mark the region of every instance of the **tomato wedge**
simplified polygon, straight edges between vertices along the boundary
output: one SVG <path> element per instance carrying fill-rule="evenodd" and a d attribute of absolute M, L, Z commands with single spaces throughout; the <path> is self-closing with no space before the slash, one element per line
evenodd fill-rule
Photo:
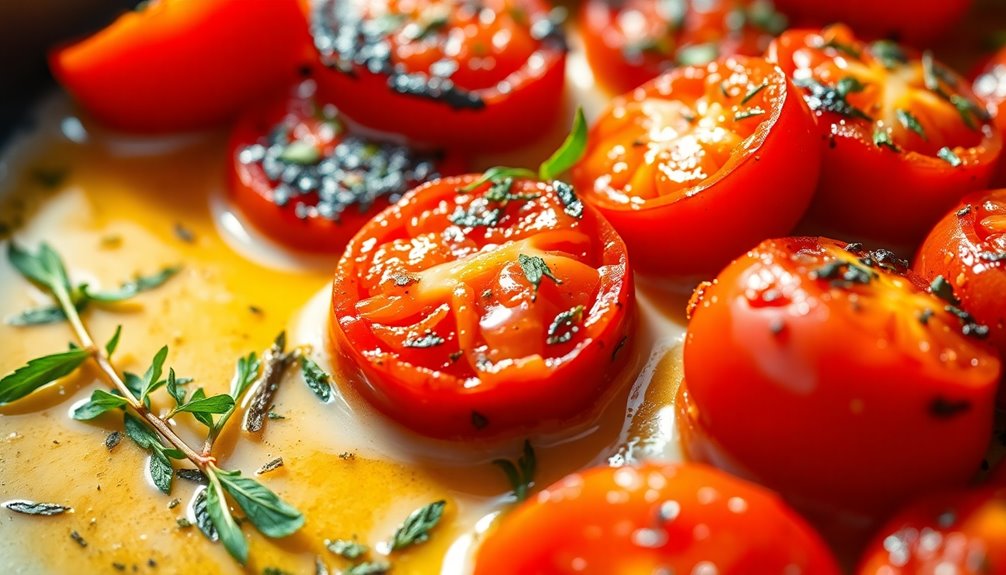
<path fill-rule="evenodd" d="M 1006 488 L 989 488 L 972 491 L 948 493 L 928 496 L 903 509 L 879 531 L 868 548 L 856 573 L 860 575 L 905 575 L 953 573 L 957 575 L 995 575 L 1006 573 Z"/>
<path fill-rule="evenodd" d="M 522 144 L 555 124 L 564 87 L 565 43 L 560 27 L 550 19 L 549 6 L 542 0 L 486 0 L 478 3 L 460 0 L 321 0 L 312 11 L 311 30 L 320 65 L 317 75 L 321 92 L 351 118 L 371 128 L 438 145 L 460 145 L 485 149 L 501 149 Z"/>
<path fill-rule="evenodd" d="M 143 3 L 144 7 L 127 13 L 96 34 L 53 51 L 49 59 L 52 72 L 61 85 L 94 117 L 113 128 L 141 132 L 162 132 L 206 129 L 236 117 L 242 107 L 269 91 L 292 82 L 306 63 L 310 41 L 301 4 L 298 0 L 247 1 L 235 0 L 157 0 Z"/>
<path fill-rule="evenodd" d="M 596 468 L 568 476 L 502 518 L 500 526 L 490 533 L 476 555 L 475 575 L 543 575 L 661 573 L 737 575 L 780 575 L 794 573 L 833 575 L 841 573 L 818 535 L 776 495 L 760 487 L 699 464 L 671 464 L 649 463 L 638 467 Z"/>
<path fill-rule="evenodd" d="M 613 229 L 591 208 L 580 203 L 571 186 L 562 182 L 545 183 L 519 178 L 470 175 L 439 180 L 423 185 L 366 224 L 351 241 L 337 267 L 333 288 L 331 329 L 336 350 L 353 366 L 350 377 L 363 396 L 394 420 L 422 434 L 439 437 L 500 435 L 584 416 L 612 386 L 613 376 L 628 355 L 624 349 L 634 318 L 634 290 L 625 247 Z"/>
<path fill-rule="evenodd" d="M 964 308 L 970 311 L 978 322 L 988 326 L 990 343 L 996 347 L 1002 357 L 1006 357 L 1006 263 L 1006 189 L 970 194 L 934 227 L 918 252 L 913 269 L 929 281 L 942 281 Z M 1000 405 L 1006 408 L 1006 389 L 1000 395 Z"/>
<path fill-rule="evenodd" d="M 306 81 L 299 86 L 295 94 L 265 103 L 247 111 L 236 126 L 231 138 L 230 197 L 244 215 L 263 233 L 284 245 L 299 250 L 323 253 L 338 253 L 366 221 L 419 183 L 463 171 L 463 162 L 454 155 L 441 152 L 418 152 L 405 145 L 379 140 L 354 132 L 344 124 L 334 107 L 323 105 L 313 96 L 313 81 Z"/>
<path fill-rule="evenodd" d="M 615 100 L 595 124 L 589 136 L 586 154 L 573 171 L 573 179 L 587 201 L 598 208 L 619 232 L 629 248 L 634 265 L 640 272 L 660 276 L 712 275 L 737 256 L 766 237 L 788 234 L 807 208 L 818 180 L 819 157 L 816 153 L 817 137 L 814 121 L 805 103 L 779 68 L 761 58 L 735 57 L 725 58 L 701 67 L 681 67 Z"/>
<path fill-rule="evenodd" d="M 1000 362 L 993 350 L 981 341 L 985 328 L 954 304 L 929 292 L 926 283 L 890 252 L 821 238 L 787 238 L 766 241 L 728 266 L 714 282 L 701 285 L 692 300 L 684 353 L 683 429 L 695 456 L 731 466 L 796 500 L 820 507 L 878 514 L 933 489 L 962 485 L 979 470 L 991 435 Z"/>
<path fill-rule="evenodd" d="M 581 7 L 580 26 L 585 53 L 593 71 L 600 83 L 616 93 L 626 92 L 678 65 L 704 65 L 720 56 L 739 55 L 761 56 L 772 38 L 785 29 L 786 19 L 773 9 L 771 2 L 760 0 L 684 0 L 676 3 L 663 0 L 587 0 Z"/>
<path fill-rule="evenodd" d="M 817 115 L 824 156 L 820 184 L 810 215 L 826 229 L 897 244 L 915 245 L 938 219 L 969 191 L 983 188 L 988 183 L 1002 147 L 1001 137 L 967 85 L 956 73 L 934 60 L 930 52 L 919 54 L 886 40 L 867 44 L 857 39 L 847 27 L 837 25 L 820 30 L 790 30 L 779 37 L 769 48 L 768 57 L 775 60 L 802 88 L 804 96 Z"/>

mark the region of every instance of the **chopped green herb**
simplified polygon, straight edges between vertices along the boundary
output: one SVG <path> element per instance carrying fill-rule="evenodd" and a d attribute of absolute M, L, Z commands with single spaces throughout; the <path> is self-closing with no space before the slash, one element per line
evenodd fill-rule
<path fill-rule="evenodd" d="M 555 276 L 543 258 L 539 256 L 528 256 L 524 254 L 518 254 L 518 260 L 519 264 L 527 280 L 533 285 L 535 293 L 532 299 L 536 298 L 542 279 L 546 277 L 550 279 L 558 285 L 563 283 L 559 278 Z"/>
<path fill-rule="evenodd" d="M 309 389 L 315 394 L 317 398 L 324 402 L 328 402 L 331 398 L 332 394 L 331 377 L 312 360 L 306 356 L 301 356 L 301 372 L 303 380 Z"/>
<path fill-rule="evenodd" d="M 75 530 L 72 530 L 70 534 L 71 539 L 75 542 L 82 548 L 86 548 L 88 545 L 87 541 Z"/>
<path fill-rule="evenodd" d="M 428 540 L 430 531 L 438 524 L 442 516 L 446 501 L 440 500 L 425 506 L 411 513 L 394 535 L 391 544 L 391 550 L 393 551 L 424 542 Z"/>
<path fill-rule="evenodd" d="M 262 465 L 256 472 L 255 471 L 256 475 L 260 475 L 274 471 L 278 469 L 284 465 L 283 457 L 278 457 Z"/>
<path fill-rule="evenodd" d="M 858 93 L 863 91 L 866 89 L 867 85 L 863 83 L 857 78 L 853 76 L 845 76 L 838 81 L 836 85 L 836 89 L 841 96 L 845 97 L 852 93 Z"/>
<path fill-rule="evenodd" d="M 957 305 L 959 301 L 955 295 L 953 288 L 949 282 L 941 275 L 937 275 L 932 281 L 930 285 L 930 289 L 933 294 L 939 298 L 953 305 Z"/>
<path fill-rule="evenodd" d="M 321 159 L 321 153 L 316 145 L 313 143 L 300 140 L 296 140 L 286 145 L 280 154 L 279 159 L 284 162 L 301 165 L 312 165 L 318 163 Z"/>
<path fill-rule="evenodd" d="M 885 40 L 881 40 L 871 44 L 870 49 L 871 54 L 880 61 L 885 68 L 891 70 L 900 65 L 908 63 L 908 58 L 902 47 L 893 41 Z"/>
<path fill-rule="evenodd" d="M 442 337 L 431 331 L 428 331 L 421 335 L 411 335 L 403 341 L 403 346 L 409 348 L 416 348 L 423 349 L 441 345 L 446 342 Z"/>
<path fill-rule="evenodd" d="M 745 105 L 753 98 L 768 86 L 767 80 L 760 84 L 749 89 L 744 96 L 740 102 L 740 105 Z"/>
<path fill-rule="evenodd" d="M 585 309 L 583 305 L 577 305 L 570 309 L 560 313 L 554 318 L 547 331 L 546 343 L 551 344 L 560 344 L 569 342 L 573 336 L 579 329 L 578 325 L 582 320 Z"/>
<path fill-rule="evenodd" d="M 926 141 L 927 137 L 921 124 L 919 121 L 910 111 L 902 109 L 896 109 L 896 115 L 900 123 L 906 128 L 914 132 Z"/>
<path fill-rule="evenodd" d="M 389 572 L 391 568 L 390 564 L 385 562 L 369 561 L 355 564 L 345 571 L 345 575 L 383 575 Z"/>
<path fill-rule="evenodd" d="M 860 59 L 862 55 L 858 49 L 852 45 L 840 42 L 834 39 L 832 39 L 822 43 L 817 47 L 820 49 L 830 48 L 857 59 Z"/>
<path fill-rule="evenodd" d="M 12 500 L 4 503 L 3 506 L 7 509 L 14 512 L 22 514 L 42 516 L 52 516 L 74 511 L 71 507 L 50 503 L 42 503 L 25 500 Z"/>
<path fill-rule="evenodd" d="M 358 543 L 355 539 L 351 540 L 339 539 L 337 540 L 325 540 L 324 544 L 328 550 L 334 554 L 350 560 L 354 560 L 363 557 L 368 551 L 368 546 Z"/>
<path fill-rule="evenodd" d="M 739 121 L 753 117 L 764 115 L 765 111 L 759 107 L 753 107 L 746 110 L 737 111 L 734 115 L 734 120 Z"/>
<path fill-rule="evenodd" d="M 470 203 L 467 209 L 457 206 L 455 211 L 450 215 L 449 220 L 452 224 L 462 227 L 474 228 L 477 227 L 495 227 L 499 222 L 503 214 L 503 210 L 499 208 L 489 209 L 476 200 Z"/>
<path fill-rule="evenodd" d="M 958 167 L 964 163 L 955 152 L 948 147 L 944 146 L 937 152 L 937 157 L 948 163 L 953 167 Z"/>
<path fill-rule="evenodd" d="M 875 126 L 873 134 L 873 142 L 876 147 L 886 147 L 895 152 L 901 152 L 900 148 L 893 142 L 891 135 L 888 129 L 878 124 Z"/>
<path fill-rule="evenodd" d="M 847 117 L 868 120 L 872 120 L 872 118 L 857 108 L 848 103 L 846 96 L 835 87 L 825 85 L 812 78 L 801 78 L 794 80 L 795 85 L 810 91 L 804 98 L 813 111 L 824 111 L 836 113 Z M 851 86 L 847 85 L 846 90 Z"/>

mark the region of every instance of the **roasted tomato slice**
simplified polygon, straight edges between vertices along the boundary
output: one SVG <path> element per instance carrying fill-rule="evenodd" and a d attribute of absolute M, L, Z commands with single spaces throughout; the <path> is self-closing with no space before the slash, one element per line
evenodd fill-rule
<path fill-rule="evenodd" d="M 965 82 L 956 74 L 934 60 L 930 53 L 918 54 L 885 40 L 870 44 L 858 41 L 845 26 L 832 26 L 821 31 L 791 30 L 778 37 L 767 53 L 801 86 L 806 100 L 817 114 L 824 155 L 819 188 L 811 211 L 815 219 L 828 229 L 898 244 L 919 242 L 932 225 L 966 193 L 987 185 L 1001 149 L 1001 137 Z"/>
<path fill-rule="evenodd" d="M 568 476 L 506 516 L 496 530 L 491 532 L 477 553 L 475 575 L 541 575 L 665 573 L 736 575 L 781 575 L 789 573 L 836 575 L 840 572 L 818 535 L 774 493 L 700 464 L 649 464 L 638 467 L 597 468 Z"/>
<path fill-rule="evenodd" d="M 570 185 L 507 178 L 481 183 L 477 175 L 441 179 L 420 187 L 365 225 L 348 246 L 334 277 L 331 330 L 337 350 L 353 365 L 350 377 L 364 396 L 390 417 L 422 434 L 444 437 L 468 437 L 487 434 L 500 435 L 552 421 L 584 416 L 612 386 L 613 376 L 628 355 L 624 349 L 634 314 L 634 291 L 624 243 L 597 212 L 580 203 Z"/>
<path fill-rule="evenodd" d="M 64 88 L 94 117 L 114 128 L 131 131 L 162 132 L 208 128 L 235 117 L 243 107 L 267 91 L 295 80 L 299 69 L 308 63 L 310 41 L 303 10 L 299 0 L 280 0 L 247 2 L 239 0 L 156 0 L 135 11 L 127 12 L 107 28 L 81 41 L 57 49 L 50 54 L 51 71 Z"/>
<path fill-rule="evenodd" d="M 629 248 L 634 266 L 643 273 L 665 276 L 711 275 L 763 238 L 788 234 L 807 208 L 817 182 L 819 161 L 816 149 L 818 136 L 807 106 L 779 68 L 759 58 L 729 57 L 701 67 L 681 67 L 615 100 L 596 123 L 589 136 L 586 154 L 573 171 L 573 179 L 588 202 L 596 206 L 620 233 Z"/>
<path fill-rule="evenodd" d="M 439 152 L 419 152 L 405 145 L 386 142 L 353 132 L 341 120 L 333 106 L 320 104 L 312 95 L 313 82 L 307 81 L 299 87 L 297 93 L 248 110 L 236 126 L 231 138 L 230 196 L 245 217 L 266 235 L 286 246 L 301 250 L 324 253 L 338 253 L 366 221 L 420 183 L 445 175 L 461 173 L 463 162 L 456 155 Z"/>
<path fill-rule="evenodd" d="M 928 280 L 937 282 L 980 322 L 989 328 L 989 341 L 997 348 L 1001 357 L 1006 357 L 1006 189 L 971 194 L 966 198 L 934 227 L 920 249 L 913 266 L 915 271 Z M 1000 393 L 1000 404 L 1006 408 L 1006 393 Z"/>
<path fill-rule="evenodd" d="M 867 550 L 856 573 L 860 575 L 912 575 L 952 573 L 956 575 L 997 575 L 1006 573 L 1006 488 L 987 488 L 978 490 L 927 496 L 902 510 L 880 530 Z"/>
<path fill-rule="evenodd" d="M 962 18 L 973 4 L 973 0 L 942 0 L 920 4 L 918 0 L 773 0 L 777 8 L 789 16 L 795 24 L 817 26 L 840 22 L 850 25 L 856 30 L 871 37 L 880 38 L 897 38 L 918 43 L 930 40 L 953 28 Z"/>
<path fill-rule="evenodd" d="M 581 30 L 585 52 L 591 67 L 601 84 L 618 93 L 628 91 L 678 65 L 703 65 L 718 57 L 737 54 L 754 56 L 762 54 L 773 37 L 785 29 L 785 18 L 773 9 L 771 2 L 763 0 L 686 0 L 678 1 L 656 0 L 586 0 L 581 9 Z"/>
<path fill-rule="evenodd" d="M 797 500 L 825 508 L 838 508 L 877 514 L 932 489 L 963 484 L 979 470 L 992 431 L 994 400 L 1001 365 L 994 351 L 980 340 L 983 328 L 956 305 L 928 292 L 928 285 L 888 250 L 864 251 L 861 245 L 816 238 L 769 239 L 728 266 L 713 283 L 700 286 L 693 298 L 684 350 L 685 383 L 683 428 L 694 456 L 731 466 Z"/>
<path fill-rule="evenodd" d="M 555 124 L 563 91 L 565 47 L 561 29 L 550 18 L 549 9 L 543 0 L 323 0 L 313 9 L 311 30 L 322 67 L 318 72 L 319 88 L 347 115 L 370 128 L 404 135 L 414 140 L 444 145 L 461 145 L 500 149 L 523 143 Z"/>
<path fill-rule="evenodd" d="M 984 70 L 975 80 L 973 87 L 974 92 L 978 98 L 985 102 L 987 111 L 994 117 L 994 122 L 1001 132 L 1006 132 L 1006 47 L 997 53 L 988 63 Z M 992 182 L 995 186 L 1006 186 L 1006 153 L 1000 156 L 998 168 Z"/>

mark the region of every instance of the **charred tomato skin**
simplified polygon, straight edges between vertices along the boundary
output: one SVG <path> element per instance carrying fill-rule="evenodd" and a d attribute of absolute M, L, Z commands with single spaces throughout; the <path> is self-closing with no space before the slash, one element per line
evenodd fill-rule
<path fill-rule="evenodd" d="M 931 226 L 966 193 L 985 187 L 992 176 L 1002 148 L 1002 136 L 991 123 L 966 83 L 955 73 L 924 54 L 886 42 L 867 43 L 856 38 L 848 27 L 836 25 L 819 30 L 788 30 L 770 45 L 765 57 L 779 65 L 801 88 L 817 117 L 822 159 L 820 181 L 808 217 L 826 231 L 903 246 L 916 246 Z M 938 72 L 937 91 L 925 88 L 927 62 Z M 905 111 L 918 121 L 920 133 L 913 133 L 906 116 L 895 115 Z M 951 101 L 970 107 L 967 121 Z M 903 61 L 892 61 L 888 50 L 894 45 Z M 847 93 L 841 96 L 842 82 L 848 80 Z M 887 91 L 895 96 L 885 100 Z"/>
<path fill-rule="evenodd" d="M 561 203 L 555 189 L 569 184 L 514 180 L 514 192 L 531 200 L 511 200 L 501 208 L 516 226 L 503 229 L 444 223 L 483 199 L 489 185 L 459 192 L 479 180 L 480 174 L 440 179 L 420 186 L 366 224 L 349 243 L 337 267 L 333 285 L 330 330 L 335 352 L 345 359 L 349 381 L 371 404 L 395 421 L 423 435 L 440 438 L 501 437 L 532 429 L 549 429 L 560 423 L 575 424 L 596 411 L 615 388 L 618 374 L 628 361 L 636 314 L 632 274 L 624 244 L 610 225 L 593 209 L 577 202 L 579 212 Z M 444 306 L 450 306 L 433 328 L 439 344 L 417 350 L 381 335 L 386 325 L 401 333 L 418 316 L 429 317 Z M 419 305 L 400 321 L 373 319 L 371 301 L 387 296 L 392 301 L 428 301 L 421 289 L 440 290 L 456 279 L 447 299 Z M 544 277 L 535 291 L 517 261 L 532 246 L 558 246 L 541 253 L 546 260 L 559 253 L 566 255 L 547 266 L 560 282 Z M 422 250 L 434 236 L 445 243 L 425 253 L 435 265 L 424 269 L 410 246 L 407 266 L 416 271 L 388 271 L 390 258 L 380 250 L 412 241 Z M 578 310 L 570 337 L 551 339 L 563 313 Z M 462 259 L 451 254 L 460 243 L 468 251 Z M 494 315 L 505 304 L 507 313 Z"/>
<path fill-rule="evenodd" d="M 1006 264 L 1006 188 L 975 193 L 968 196 L 937 223 L 921 246 L 913 264 L 914 271 L 930 282 L 941 276 L 951 287 L 962 308 L 968 310 L 976 320 L 989 328 L 988 340 L 998 351 L 1001 357 L 1006 357 Z M 1000 394 L 1000 405 L 1006 408 L 1006 397 Z"/>
<path fill-rule="evenodd" d="M 315 73 L 321 94 L 334 102 L 343 113 L 362 125 L 375 130 L 401 135 L 413 141 L 443 146 L 495 151 L 513 148 L 539 136 L 554 125 L 559 117 L 565 78 L 566 46 L 560 31 L 540 38 L 532 38 L 530 23 L 548 23 L 549 6 L 545 0 L 493 0 L 499 7 L 491 10 L 495 20 L 523 14 L 510 29 L 508 44 L 515 44 L 518 37 L 526 41 L 517 46 L 504 47 L 491 56 L 497 63 L 521 53 L 525 59 L 500 78 L 479 75 L 478 52 L 493 44 L 492 31 L 475 15 L 460 24 L 450 19 L 443 32 L 466 38 L 464 58 L 444 56 L 454 69 L 454 76 L 436 80 L 435 88 L 429 89 L 430 71 L 410 69 L 416 61 L 429 68 L 425 56 L 433 47 L 446 45 L 437 29 L 427 38 L 402 43 L 402 50 L 390 53 L 408 56 L 408 61 L 389 61 L 379 64 L 331 61 L 334 56 L 316 51 Z M 462 18 L 464 0 L 451 0 L 446 18 Z M 328 26 L 315 9 L 311 15 L 316 48 L 319 44 L 319 26 Z M 365 7 L 376 3 L 371 0 L 345 3 Z M 477 37 L 471 38 L 467 28 L 475 26 Z M 462 79 L 458 71 L 470 73 L 474 78 Z M 318 3 L 324 7 L 342 0 Z M 434 4 L 425 0 L 415 5 Z M 459 93 L 447 96 L 455 88 Z M 395 33 L 399 38 L 405 28 Z"/>
<path fill-rule="evenodd" d="M 980 468 L 992 429 L 995 393 L 1001 365 L 993 350 L 977 338 L 964 335 L 966 327 L 947 307 L 948 303 L 929 293 L 926 283 L 887 251 L 864 252 L 861 248 L 833 240 L 803 237 L 768 240 L 727 266 L 713 282 L 699 287 L 690 305 L 690 319 L 684 346 L 684 387 L 679 399 L 683 416 L 679 422 L 693 456 L 734 468 L 794 500 L 813 507 L 877 515 L 930 490 L 964 485 Z"/>
<path fill-rule="evenodd" d="M 565 477 L 502 518 L 500 525 L 490 532 L 476 555 L 475 575 L 606 573 L 654 573 L 663 570 L 676 573 L 717 573 L 721 575 L 761 574 L 776 575 L 793 572 L 833 575 L 841 573 L 820 537 L 774 493 L 702 464 L 647 463 L 635 466 L 595 468 Z"/>
<path fill-rule="evenodd" d="M 50 68 L 58 81 L 86 111 L 107 126 L 126 131 L 156 133 L 208 129 L 235 117 L 243 107 L 268 91 L 293 81 L 308 60 L 310 41 L 300 0 L 245 2 L 238 0 L 157 0 L 142 9 L 125 13 L 109 26 L 91 36 L 54 49 L 49 56 Z M 258 35 L 268 32 L 268 41 L 264 43 Z"/>
<path fill-rule="evenodd" d="M 962 575 L 1000 574 L 1006 572 L 1006 487 L 999 486 L 965 491 L 932 494 L 924 497 L 902 509 L 879 530 L 867 548 L 856 571 L 857 575 L 908 575 L 947 571 Z"/>
<path fill-rule="evenodd" d="M 610 221 L 628 245 L 634 266 L 643 274 L 658 277 L 708 277 L 763 238 L 788 234 L 806 211 L 818 180 L 820 157 L 814 152 L 818 139 L 814 122 L 806 103 L 780 69 L 762 59 L 736 56 L 719 60 L 702 67 L 680 67 L 614 100 L 590 131 L 586 155 L 573 170 L 573 181 L 586 199 Z M 680 119 L 667 120 L 647 108 L 676 105 L 713 110 L 668 143 L 660 140 Z M 683 184 L 666 175 L 704 169 L 703 162 L 718 155 L 701 177 Z M 678 158 L 697 141 L 695 151 L 685 152 L 686 161 Z M 708 135 L 729 134 L 731 140 Z M 714 231 L 729 228 L 729 234 Z"/>

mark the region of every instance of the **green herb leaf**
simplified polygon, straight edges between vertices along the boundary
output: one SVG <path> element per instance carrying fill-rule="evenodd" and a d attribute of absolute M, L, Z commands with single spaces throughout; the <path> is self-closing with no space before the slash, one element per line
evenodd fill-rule
<path fill-rule="evenodd" d="M 566 343 L 570 341 L 575 333 L 580 330 L 577 324 L 582 320 L 585 309 L 583 305 L 578 305 L 558 314 L 548 328 L 546 342 L 549 344 L 557 344 Z"/>
<path fill-rule="evenodd" d="M 174 400 L 177 406 L 185 403 L 186 390 L 179 385 L 174 369 L 170 368 L 167 380 L 166 389 L 168 393 Z"/>
<path fill-rule="evenodd" d="M 345 571 L 345 575 L 383 575 L 389 572 L 391 568 L 390 564 L 385 562 L 369 561 L 355 564 Z"/>
<path fill-rule="evenodd" d="M 117 348 L 120 338 L 122 330 L 121 324 L 117 325 L 116 329 L 113 335 L 106 344 L 105 347 L 106 355 L 110 357 L 112 356 Z"/>
<path fill-rule="evenodd" d="M 919 121 L 910 111 L 902 109 L 896 109 L 896 115 L 902 126 L 914 132 L 926 141 L 927 137 L 921 124 Z"/>
<path fill-rule="evenodd" d="M 4 323 L 14 326 L 19 326 L 42 325 L 61 322 L 66 320 L 66 315 L 60 307 L 56 306 L 48 306 L 44 307 L 29 309 L 7 317 Z"/>
<path fill-rule="evenodd" d="M 118 395 L 113 394 L 104 390 L 98 389 L 93 391 L 90 400 L 73 411 L 72 415 L 73 419 L 80 420 L 91 420 L 111 410 L 120 408 L 127 405 L 126 399 Z"/>
<path fill-rule="evenodd" d="M 145 422 L 127 412 L 124 416 L 124 429 L 127 436 L 142 449 L 150 450 L 156 447 L 161 447 L 160 438 Z"/>
<path fill-rule="evenodd" d="M 237 402 L 254 383 L 258 377 L 261 364 L 255 352 L 251 352 L 247 356 L 239 358 L 237 362 L 234 375 L 232 378 L 230 389 L 230 395 Z"/>
<path fill-rule="evenodd" d="M 312 143 L 300 140 L 296 140 L 286 145 L 280 154 L 279 159 L 284 162 L 302 165 L 312 165 L 318 163 L 321 159 L 321 154 L 316 145 Z"/>
<path fill-rule="evenodd" d="M 71 292 L 70 282 L 64 265 L 59 255 L 46 243 L 41 244 L 37 253 L 33 255 L 13 241 L 8 245 L 8 258 L 11 264 L 25 277 L 40 287 L 44 288 L 51 292 L 63 290 L 67 293 Z"/>
<path fill-rule="evenodd" d="M 395 533 L 391 542 L 391 550 L 393 551 L 424 542 L 428 540 L 430 531 L 438 524 L 442 516 L 446 501 L 440 500 L 413 511 Z"/>
<path fill-rule="evenodd" d="M 268 537 L 275 538 L 285 537 L 299 530 L 304 525 L 304 517 L 297 509 L 282 500 L 273 492 L 256 480 L 240 476 L 240 472 L 217 471 L 216 475 L 221 484 L 260 532 Z"/>
<path fill-rule="evenodd" d="M 738 111 L 734 114 L 734 120 L 739 121 L 754 117 L 760 116 L 765 114 L 765 112 L 762 108 L 758 107 L 753 107 L 746 110 L 742 110 Z"/>
<path fill-rule="evenodd" d="M 955 168 L 960 166 L 964 163 L 957 154 L 951 149 L 945 146 L 940 149 L 937 154 L 937 157 L 943 160 Z"/>
<path fill-rule="evenodd" d="M 218 533 L 208 510 L 207 489 L 199 489 L 196 494 L 193 500 L 192 507 L 196 525 L 206 538 L 212 542 L 216 542 L 219 538 Z"/>
<path fill-rule="evenodd" d="M 890 132 L 879 124 L 875 126 L 873 134 L 873 142 L 876 147 L 886 147 L 895 152 L 901 152 L 900 148 L 893 142 Z"/>
<path fill-rule="evenodd" d="M 900 65 L 906 64 L 908 60 L 907 56 L 901 46 L 894 42 L 887 40 L 881 40 L 873 43 L 870 47 L 870 51 L 874 57 L 880 61 L 884 67 L 890 70 Z"/>
<path fill-rule="evenodd" d="M 168 267 L 154 274 L 147 276 L 139 276 L 132 281 L 122 284 L 118 290 L 106 292 L 92 292 L 88 290 L 86 285 L 82 286 L 81 290 L 86 298 L 101 303 L 118 303 L 131 298 L 142 292 L 151 290 L 161 286 L 180 271 L 181 267 Z"/>
<path fill-rule="evenodd" d="M 554 180 L 578 162 L 586 150 L 588 128 L 582 108 L 578 108 L 575 115 L 572 130 L 559 148 L 546 160 L 540 165 L 538 173 L 540 179 L 544 181 Z"/>
<path fill-rule="evenodd" d="M 517 502 L 525 500 L 534 481 L 534 476 L 536 472 L 536 457 L 529 440 L 524 440 L 523 453 L 519 458 L 517 464 L 505 459 L 497 459 L 492 462 L 501 468 L 511 485 Z"/>
<path fill-rule="evenodd" d="M 226 394 L 221 394 L 210 397 L 198 398 L 192 399 L 188 402 L 178 406 L 172 411 L 176 412 L 184 412 L 206 414 L 222 414 L 234 407 L 235 403 L 233 398 Z"/>
<path fill-rule="evenodd" d="M 330 401 L 332 394 L 331 379 L 329 375 L 323 370 L 312 360 L 306 356 L 301 356 L 301 372 L 303 380 L 306 385 L 321 401 L 326 402 Z"/>
<path fill-rule="evenodd" d="M 563 283 L 559 278 L 555 276 L 543 258 L 538 256 L 528 256 L 524 254 L 518 254 L 518 262 L 526 278 L 534 287 L 535 294 L 531 301 L 535 299 L 543 278 L 547 277 L 559 286 Z"/>
<path fill-rule="evenodd" d="M 168 346 L 163 346 L 155 355 L 150 365 L 146 371 L 142 379 L 142 386 L 140 389 L 138 399 L 142 400 L 149 408 L 149 394 L 167 382 L 160 379 L 168 352 Z"/>
<path fill-rule="evenodd" d="M 866 84 L 862 83 L 859 79 L 853 76 L 845 76 L 838 81 L 836 85 L 836 90 L 843 98 L 852 93 L 862 92 L 866 88 Z"/>
<path fill-rule="evenodd" d="M 230 555 L 242 565 L 246 565 L 248 558 L 248 543 L 243 533 L 231 514 L 225 498 L 219 491 L 217 481 L 211 481 L 206 489 L 206 510 L 219 538 Z"/>
<path fill-rule="evenodd" d="M 192 416 L 198 421 L 209 428 L 212 428 L 214 424 L 212 414 L 199 411 L 192 413 Z M 189 399 L 190 402 L 202 400 L 206 398 L 205 391 L 202 387 L 193 392 L 193 393 Z"/>
<path fill-rule="evenodd" d="M 348 540 L 340 539 L 338 540 L 325 540 L 325 545 L 330 552 L 347 559 L 354 560 L 363 557 L 368 551 L 368 547 L 354 540 Z"/>
<path fill-rule="evenodd" d="M 74 510 L 72 508 L 58 504 L 33 502 L 28 500 L 12 500 L 4 503 L 3 506 L 7 509 L 14 512 L 24 514 L 31 515 L 50 516 L 57 515 Z"/>
<path fill-rule="evenodd" d="M 174 472 L 173 466 L 165 451 L 154 449 L 151 453 L 149 461 L 149 470 L 151 478 L 155 486 L 161 491 L 166 494 L 170 494 Z"/>
<path fill-rule="evenodd" d="M 41 387 L 70 374 L 91 356 L 91 352 L 83 349 L 75 348 L 68 351 L 45 356 L 29 360 L 27 364 L 17 369 L 0 380 L 0 405 L 5 405 L 24 397 Z"/>
<path fill-rule="evenodd" d="M 740 102 L 740 105 L 744 105 L 748 103 L 754 97 L 768 86 L 767 80 L 756 86 L 749 89 L 744 96 Z"/>
<path fill-rule="evenodd" d="M 836 87 L 827 86 L 812 78 L 799 78 L 794 80 L 794 85 L 808 90 L 809 94 L 805 95 L 805 99 L 811 109 L 815 111 L 821 110 L 836 113 L 847 117 L 868 120 L 873 120 L 868 115 L 848 103 L 845 94 Z M 846 85 L 845 89 L 849 89 L 850 85 Z"/>
<path fill-rule="evenodd" d="M 956 305 L 960 302 L 954 293 L 952 285 L 942 275 L 938 275 L 931 282 L 930 287 L 932 294 L 952 305 Z"/>

